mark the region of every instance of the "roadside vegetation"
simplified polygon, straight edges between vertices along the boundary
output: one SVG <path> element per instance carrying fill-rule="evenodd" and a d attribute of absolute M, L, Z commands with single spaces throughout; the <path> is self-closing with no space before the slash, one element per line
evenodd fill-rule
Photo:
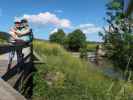
<path fill-rule="evenodd" d="M 132 100 L 133 98 L 132 94 L 133 92 L 133 86 L 130 81 L 116 80 L 114 80 L 102 74 L 102 72 L 94 67 L 92 64 L 88 64 L 88 63 L 78 58 L 74 58 L 70 53 L 65 50 L 59 45 L 41 41 L 34 41 L 34 48 L 37 53 L 42 57 L 45 63 L 45 64 L 36 65 L 36 67 L 37 71 L 35 72 L 33 80 L 34 84 L 33 89 L 33 100 Z"/>
<path fill-rule="evenodd" d="M 130 70 L 130 72 L 133 68 L 133 35 L 133 30 L 132 26 L 133 24 L 131 22 L 133 21 L 133 17 L 129 16 L 130 17 L 124 15 L 123 11 L 124 7 L 123 0 L 113 0 L 107 3 L 109 4 L 106 5 L 107 11 L 106 10 L 107 17 L 106 15 L 105 21 L 107 22 L 108 26 L 108 28 L 105 28 L 105 32 L 102 34 L 104 42 L 103 44 L 106 50 L 106 54 L 108 59 L 113 62 L 114 66 L 123 70 L 123 71 L 128 70 Z"/>

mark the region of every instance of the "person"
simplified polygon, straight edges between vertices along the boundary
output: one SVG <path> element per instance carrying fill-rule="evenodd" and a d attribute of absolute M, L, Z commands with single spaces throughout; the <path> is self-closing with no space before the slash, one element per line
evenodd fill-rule
<path fill-rule="evenodd" d="M 15 20 L 14 25 L 10 30 L 9 33 L 11 36 L 9 42 L 14 43 L 15 41 L 15 40 L 19 39 L 17 35 L 16 36 L 16 31 L 19 30 L 20 30 L 21 26 L 21 21 L 19 20 Z"/>
<path fill-rule="evenodd" d="M 14 21 L 14 26 L 10 28 L 9 33 L 10 34 L 9 43 L 11 43 L 11 45 L 14 45 L 17 39 L 19 39 L 15 32 L 18 30 L 20 30 L 21 26 L 21 20 L 18 20 L 18 19 Z M 13 49 L 9 54 L 9 60 L 8 67 L 7 71 L 11 69 L 12 61 L 15 55 L 15 51 Z M 18 51 L 16 52 L 17 54 L 18 55 Z M 18 58 L 18 56 L 16 57 Z M 18 61 L 18 59 L 16 60 Z"/>
<path fill-rule="evenodd" d="M 11 38 L 11 43 L 14 45 L 22 45 L 32 42 L 33 38 L 32 29 L 29 28 L 28 21 L 25 19 L 21 20 L 22 21 L 18 20 L 17 20 L 14 22 L 15 26 L 11 28 L 9 34 L 10 32 Z M 22 52 L 22 48 L 18 48 L 16 51 L 17 55 L 17 61 L 19 65 L 22 65 L 23 57 L 24 56 Z M 10 69 L 10 64 L 11 66 L 10 62 L 9 65 L 8 69 Z M 17 69 L 20 70 L 20 67 Z"/>
<path fill-rule="evenodd" d="M 16 40 L 20 40 L 26 43 L 28 43 L 32 42 L 33 38 L 33 35 L 32 30 L 29 26 L 28 24 L 28 20 L 25 19 L 21 20 L 21 29 L 16 31 L 17 32 L 15 32 L 19 39 Z"/>
<path fill-rule="evenodd" d="M 15 21 L 15 27 L 11 28 L 9 34 L 10 32 L 11 38 L 12 36 L 11 41 L 12 41 L 16 44 L 23 44 L 32 42 L 33 38 L 32 28 L 31 30 L 28 24 L 28 20 L 24 19 L 22 20 L 21 21 L 19 20 Z"/>

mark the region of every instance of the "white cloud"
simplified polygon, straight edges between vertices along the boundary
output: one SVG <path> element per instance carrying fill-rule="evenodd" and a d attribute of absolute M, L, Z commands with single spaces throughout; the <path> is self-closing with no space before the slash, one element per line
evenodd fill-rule
<path fill-rule="evenodd" d="M 99 27 L 94 24 L 93 24 L 87 23 L 89 24 L 81 24 L 77 26 L 73 27 L 72 25 L 72 28 L 69 29 L 72 31 L 76 29 L 79 29 L 83 31 L 83 33 L 87 34 L 91 34 L 101 32 L 103 32 L 103 28 Z M 53 33 L 58 31 L 58 28 L 55 28 L 48 33 L 52 34 L 53 34 Z"/>
<path fill-rule="evenodd" d="M 51 34 L 52 34 L 58 31 L 58 28 L 53 29 L 50 33 Z"/>
<path fill-rule="evenodd" d="M 82 30 L 85 34 L 96 33 L 101 32 L 99 31 L 103 31 L 103 29 L 102 28 L 97 26 L 94 24 L 82 24 L 76 27 L 77 28 L 78 28 Z"/>
<path fill-rule="evenodd" d="M 62 19 L 58 17 L 54 14 L 49 12 L 43 12 L 45 13 L 41 13 L 33 15 L 26 14 L 21 17 L 17 17 L 20 18 L 24 18 L 28 19 L 31 23 L 39 25 L 44 25 L 49 24 L 53 25 L 57 27 L 66 28 L 70 28 L 71 26 L 71 21 L 67 19 L 63 18 L 65 19 Z"/>

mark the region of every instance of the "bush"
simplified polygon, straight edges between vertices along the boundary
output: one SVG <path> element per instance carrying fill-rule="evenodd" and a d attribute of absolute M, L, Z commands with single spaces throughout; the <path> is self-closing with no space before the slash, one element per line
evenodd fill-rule
<path fill-rule="evenodd" d="M 81 48 L 80 51 L 80 58 L 88 60 L 86 59 L 88 58 L 87 49 L 85 48 Z"/>
<path fill-rule="evenodd" d="M 80 48 L 82 48 L 86 47 L 86 38 L 85 34 L 80 30 L 78 29 L 74 31 L 67 36 L 67 38 L 68 48 L 72 51 L 79 51 Z"/>
<path fill-rule="evenodd" d="M 65 37 L 65 32 L 61 29 L 60 29 L 56 32 L 51 34 L 49 40 L 50 38 L 50 41 L 55 43 L 62 44 L 63 46 Z"/>

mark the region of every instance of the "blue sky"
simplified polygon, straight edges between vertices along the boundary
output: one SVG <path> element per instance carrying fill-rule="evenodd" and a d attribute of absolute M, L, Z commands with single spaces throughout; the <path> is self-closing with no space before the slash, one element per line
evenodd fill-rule
<path fill-rule="evenodd" d="M 103 26 L 105 26 L 105 22 L 103 19 L 103 17 L 107 16 L 105 14 L 105 4 L 106 4 L 108 0 L 1 0 L 0 7 L 0 31 L 5 31 L 7 32 L 12 25 L 15 18 L 21 18 L 25 17 L 25 18 L 29 19 L 31 27 L 33 28 L 34 33 L 35 37 L 43 39 L 48 39 L 49 35 L 56 31 L 58 28 L 62 28 L 64 29 L 66 33 L 70 32 L 78 28 L 82 30 L 86 35 L 88 40 L 93 41 L 99 41 L 100 39 L 100 37 L 98 35 L 98 31 L 101 31 Z"/>

